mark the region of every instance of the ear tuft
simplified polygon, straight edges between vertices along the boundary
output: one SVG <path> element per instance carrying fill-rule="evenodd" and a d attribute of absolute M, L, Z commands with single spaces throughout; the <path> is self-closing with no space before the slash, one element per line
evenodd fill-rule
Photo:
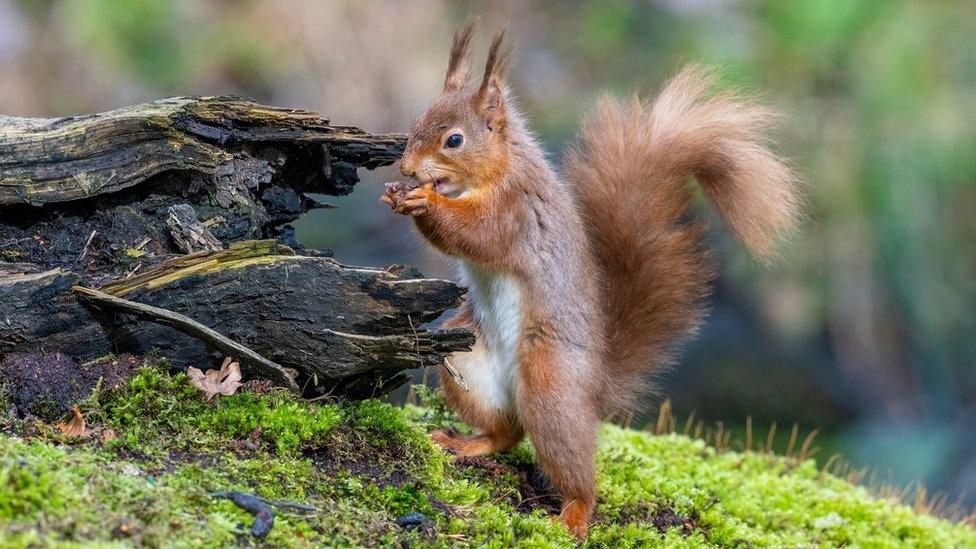
<path fill-rule="evenodd" d="M 493 38 L 489 51 L 484 74 L 481 86 L 481 90 L 485 90 L 488 86 L 490 79 L 494 77 L 499 83 L 503 83 L 506 75 L 511 63 L 515 48 L 514 40 L 507 37 L 507 27 L 503 27 L 496 32 Z"/>
<path fill-rule="evenodd" d="M 463 88 L 467 83 L 470 77 L 470 65 L 468 57 L 472 37 L 478 25 L 480 17 L 476 16 L 471 18 L 461 27 L 456 30 L 454 34 L 446 76 L 443 89 L 445 91 Z"/>
<path fill-rule="evenodd" d="M 494 36 L 489 51 L 484 74 L 481 85 L 474 99 L 475 106 L 485 118 L 490 130 L 504 123 L 505 117 L 505 80 L 515 49 L 515 42 L 506 36 L 507 28 L 501 28 Z"/>

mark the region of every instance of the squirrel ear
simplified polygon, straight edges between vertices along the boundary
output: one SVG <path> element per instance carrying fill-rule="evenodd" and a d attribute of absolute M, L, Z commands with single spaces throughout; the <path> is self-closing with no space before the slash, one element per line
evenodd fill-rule
<path fill-rule="evenodd" d="M 485 119 L 490 130 L 495 130 L 504 123 L 506 114 L 505 101 L 505 79 L 514 51 L 514 42 L 506 37 L 506 29 L 502 28 L 495 34 L 490 47 L 484 75 L 480 88 L 474 98 L 474 105 L 476 109 Z"/>
<path fill-rule="evenodd" d="M 443 91 L 463 88 L 467 83 L 470 77 L 470 64 L 468 58 L 471 39 L 478 24 L 479 18 L 477 16 L 470 19 L 461 27 L 456 30 L 453 38 L 449 61 Z"/>
<path fill-rule="evenodd" d="M 497 77 L 491 77 L 487 83 L 478 93 L 475 98 L 475 107 L 479 115 L 484 119 L 487 126 L 490 131 L 495 131 L 503 127 L 506 119 L 505 93 L 504 86 Z"/>

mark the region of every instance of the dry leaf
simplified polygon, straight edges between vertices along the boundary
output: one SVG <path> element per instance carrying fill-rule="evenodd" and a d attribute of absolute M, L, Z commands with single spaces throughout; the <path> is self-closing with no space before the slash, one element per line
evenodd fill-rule
<path fill-rule="evenodd" d="M 77 406 L 72 406 L 70 410 L 73 418 L 68 421 L 59 423 L 55 426 L 64 434 L 70 436 L 83 437 L 86 433 L 86 423 L 84 418 Z"/>
<path fill-rule="evenodd" d="M 193 367 L 187 368 L 187 373 L 192 385 L 204 391 L 206 400 L 212 400 L 218 393 L 227 396 L 235 394 L 238 388 L 242 385 L 240 368 L 239 364 L 230 357 L 225 357 L 220 370 L 209 369 L 205 374 L 198 369 Z"/>

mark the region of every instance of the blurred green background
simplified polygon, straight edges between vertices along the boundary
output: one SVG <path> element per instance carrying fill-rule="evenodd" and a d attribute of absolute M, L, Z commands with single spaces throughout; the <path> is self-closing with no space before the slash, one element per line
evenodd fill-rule
<path fill-rule="evenodd" d="M 685 62 L 704 61 L 720 66 L 726 83 L 758 91 L 785 114 L 777 139 L 784 154 L 791 157 L 808 184 L 809 216 L 780 263 L 769 269 L 754 265 L 718 222 L 710 237 L 723 266 L 709 323 L 672 373 L 662 379 L 661 395 L 672 396 L 675 410 L 740 430 L 749 415 L 758 430 L 778 421 L 781 434 L 798 422 L 801 434 L 819 427 L 820 461 L 834 452 L 896 484 L 922 479 L 931 488 L 976 504 L 976 101 L 976 5 L 973 1 L 821 0 L 774 1 L 688 0 L 561 2 L 336 1 L 0 0 L 0 114 L 53 116 L 102 110 L 170 95 L 240 94 L 273 104 L 317 110 L 336 121 L 376 131 L 403 131 L 441 87 L 451 29 L 470 14 L 481 13 L 488 29 L 510 21 L 521 45 L 511 80 L 523 106 L 555 159 L 573 136 L 579 115 L 603 89 L 650 94 Z M 419 265 L 428 275 L 451 276 L 451 266 L 423 246 L 406 222 L 376 202 L 382 181 L 396 177 L 390 168 L 368 175 L 352 196 L 338 200 L 339 210 L 319 212 L 297 224 L 299 238 L 309 245 L 334 249 L 341 261 L 377 265 L 403 261 Z"/>

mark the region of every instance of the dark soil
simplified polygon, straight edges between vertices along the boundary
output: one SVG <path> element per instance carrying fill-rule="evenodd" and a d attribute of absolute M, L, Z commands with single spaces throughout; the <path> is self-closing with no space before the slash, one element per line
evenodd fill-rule
<path fill-rule="evenodd" d="M 482 471 L 488 478 L 492 479 L 511 474 L 517 478 L 519 495 L 513 498 L 512 503 L 518 512 L 530 513 L 536 509 L 542 509 L 551 514 L 557 514 L 561 512 L 562 500 L 545 475 L 534 463 L 523 463 L 509 464 L 501 463 L 485 456 L 476 457 L 460 457 L 455 460 L 455 464 L 460 467 L 474 468 Z"/>
<path fill-rule="evenodd" d="M 698 513 L 694 511 L 689 515 L 682 515 L 677 513 L 671 504 L 662 505 L 654 503 L 641 502 L 622 509 L 622 514 L 618 521 L 622 524 L 641 523 L 651 523 L 663 536 L 670 528 L 680 527 L 681 535 L 687 537 L 697 530 L 701 530 Z"/>
<path fill-rule="evenodd" d="M 695 518 L 679 515 L 670 507 L 659 508 L 650 519 L 654 526 L 663 534 L 671 528 L 681 526 L 681 534 L 686 537 L 691 535 L 697 526 Z"/>
<path fill-rule="evenodd" d="M 309 458 L 317 468 L 333 478 L 343 473 L 366 477 L 381 488 L 388 486 L 399 487 L 416 481 L 414 477 L 402 471 L 385 469 L 380 464 L 386 463 L 391 464 L 402 463 L 403 456 L 398 457 L 387 452 L 381 454 L 369 446 L 357 448 L 343 444 L 335 444 L 304 450 L 305 457 Z M 392 453 L 396 454 L 395 449 Z"/>
<path fill-rule="evenodd" d="M 58 420 L 68 413 L 71 406 L 89 397 L 101 378 L 102 390 L 111 390 L 121 385 L 143 364 L 143 360 L 129 355 L 81 364 L 62 354 L 11 353 L 0 364 L 0 380 L 4 381 L 8 395 L 19 416 L 36 416 L 49 422 Z"/>
<path fill-rule="evenodd" d="M 512 504 L 518 512 L 530 513 L 536 509 L 542 509 L 551 514 L 560 514 L 562 499 L 542 471 L 533 463 L 502 463 L 485 456 L 456 458 L 455 463 L 458 467 L 464 467 L 478 470 L 489 479 L 497 479 L 511 474 L 517 478 L 519 495 L 512 498 Z M 700 530 L 697 512 L 687 516 L 678 514 L 671 505 L 657 505 L 642 502 L 625 511 L 620 521 L 624 524 L 635 523 L 652 523 L 662 535 L 671 528 L 680 527 L 682 536 L 690 536 L 696 530 Z"/>
<path fill-rule="evenodd" d="M 328 445 L 306 449 L 303 455 L 312 461 L 316 468 L 333 478 L 345 473 L 366 478 L 381 489 L 388 486 L 400 487 L 416 483 L 417 479 L 410 474 L 395 468 L 406 459 L 401 450 L 395 446 L 391 447 L 375 447 L 365 443 L 356 443 L 341 439 L 332 441 Z M 447 517 L 459 516 L 453 507 L 431 495 L 424 490 L 424 494 L 433 510 Z M 427 519 L 421 524 L 397 524 L 408 529 L 419 528 L 424 537 L 431 539 L 436 535 L 436 528 L 433 522 Z M 382 464 L 388 464 L 395 469 L 384 468 Z M 417 513 L 412 513 L 418 516 L 424 516 Z"/>

